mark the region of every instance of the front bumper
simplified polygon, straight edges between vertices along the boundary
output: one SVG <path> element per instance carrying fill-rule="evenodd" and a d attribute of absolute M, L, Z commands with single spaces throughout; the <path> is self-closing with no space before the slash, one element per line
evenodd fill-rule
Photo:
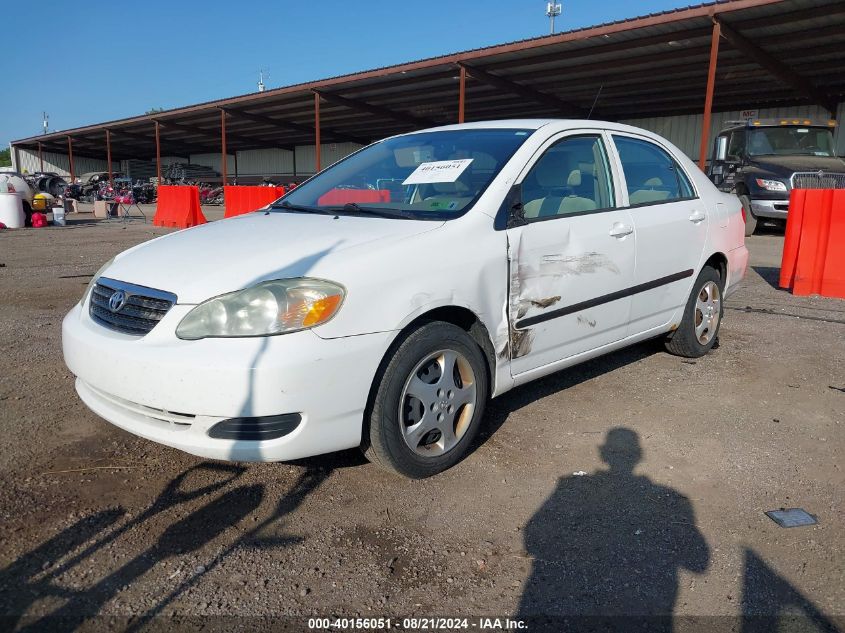
<path fill-rule="evenodd" d="M 779 219 L 785 219 L 788 213 L 789 199 L 778 199 L 774 200 L 762 199 L 753 199 L 751 202 L 751 210 L 756 217 Z"/>
<path fill-rule="evenodd" d="M 372 380 L 394 334 L 389 332 L 334 339 L 322 339 L 311 330 L 271 337 L 185 341 L 175 338 L 175 327 L 193 306 L 175 305 L 151 332 L 143 337 L 128 336 L 107 329 L 90 320 L 86 307 L 75 306 L 63 321 L 63 350 L 67 366 L 77 378 L 76 387 L 81 398 L 97 415 L 134 434 L 202 457 L 240 461 L 274 461 L 294 459 L 350 448 L 360 444 L 363 415 Z M 207 434 L 213 425 L 227 418 L 267 416 L 299 412 L 303 419 L 294 431 L 277 439 L 263 441 L 214 439 Z"/>

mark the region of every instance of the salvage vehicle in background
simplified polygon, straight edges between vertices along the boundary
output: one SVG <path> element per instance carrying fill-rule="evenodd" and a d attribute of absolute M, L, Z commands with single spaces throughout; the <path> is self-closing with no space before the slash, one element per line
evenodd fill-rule
<path fill-rule="evenodd" d="M 784 221 L 787 217 L 790 192 L 793 188 L 845 188 L 845 161 L 835 156 L 833 132 L 835 121 L 821 122 L 803 118 L 781 118 L 783 119 L 736 121 L 719 133 L 715 140 L 708 174 L 719 189 L 735 193 L 741 199 L 746 225 L 746 237 L 753 234 L 760 220 L 775 220 Z"/>
<path fill-rule="evenodd" d="M 109 183 L 109 172 L 89 172 L 84 174 L 80 177 L 81 185 L 81 201 L 90 202 L 94 202 L 102 198 L 101 193 L 101 189 Z M 121 179 L 125 178 L 124 174 L 120 172 L 112 172 L 112 179 Z"/>
<path fill-rule="evenodd" d="M 63 350 L 81 398 L 94 412 L 129 432 L 200 456 L 238 461 L 278 461 L 358 447 L 376 464 L 410 477 L 426 477 L 452 466 L 467 453 L 480 427 L 486 401 L 526 382 L 648 338 L 663 337 L 670 352 L 691 358 L 706 354 L 717 341 L 725 300 L 744 276 L 748 257 L 739 200 L 718 190 L 681 151 L 657 135 L 633 127 L 595 121 L 513 120 L 454 125 L 396 136 L 363 148 L 297 187 L 263 210 L 160 237 L 118 255 L 95 274 L 86 293 L 63 321 Z"/>

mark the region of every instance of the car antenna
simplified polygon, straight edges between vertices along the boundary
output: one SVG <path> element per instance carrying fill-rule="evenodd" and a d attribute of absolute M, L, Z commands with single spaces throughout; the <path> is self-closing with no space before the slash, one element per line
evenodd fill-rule
<path fill-rule="evenodd" d="M 590 119 L 593 111 L 601 93 L 603 88 L 603 82 L 600 86 L 593 103 L 588 114 L 586 118 Z"/>

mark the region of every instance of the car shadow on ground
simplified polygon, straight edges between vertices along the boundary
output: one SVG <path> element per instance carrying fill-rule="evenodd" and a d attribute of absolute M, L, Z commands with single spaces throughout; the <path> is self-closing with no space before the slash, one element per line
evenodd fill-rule
<path fill-rule="evenodd" d="M 754 233 L 754 235 L 764 235 L 785 236 L 786 221 L 772 220 L 764 220 L 758 219 L 758 223 Z"/>
<path fill-rule="evenodd" d="M 142 629 L 230 554 L 242 546 L 257 549 L 279 549 L 301 542 L 304 536 L 278 536 L 287 519 L 331 474 L 331 468 L 304 470 L 267 516 L 258 516 L 259 507 L 267 496 L 266 485 L 239 483 L 247 469 L 239 465 L 204 462 L 185 470 L 172 480 L 146 509 L 133 516 L 120 509 L 101 510 L 88 515 L 20 557 L 0 572 L 0 624 L 4 630 L 37 631 L 73 631 L 88 625 L 106 603 L 164 561 L 189 556 L 223 535 L 225 530 L 252 515 L 254 520 L 234 538 L 226 540 L 209 563 L 186 571 L 170 590 L 140 617 L 115 619 L 112 624 L 119 630 L 134 631 Z M 83 588 L 66 578 L 78 576 L 84 567 L 93 563 L 131 532 L 156 529 L 150 521 L 160 515 L 173 518 L 152 545 Z M 185 506 L 202 502 L 199 508 L 186 513 Z"/>
<path fill-rule="evenodd" d="M 534 402 L 639 361 L 658 353 L 665 353 L 661 339 L 652 339 L 591 360 L 558 372 L 516 388 L 489 402 L 475 444 L 471 450 L 476 450 L 494 435 L 507 420 L 511 414 Z"/>

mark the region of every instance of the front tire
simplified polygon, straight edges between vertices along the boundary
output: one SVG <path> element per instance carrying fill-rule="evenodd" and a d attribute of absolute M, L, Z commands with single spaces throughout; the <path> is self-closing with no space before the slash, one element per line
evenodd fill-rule
<path fill-rule="evenodd" d="M 461 328 L 446 322 L 428 322 L 410 332 L 398 346 L 377 376 L 374 395 L 366 420 L 361 447 L 367 459 L 380 467 L 414 479 L 429 477 L 450 468 L 464 457 L 477 434 L 489 392 L 489 381 L 486 361 L 478 344 Z"/>
<path fill-rule="evenodd" d="M 705 265 L 696 280 L 686 306 L 680 325 L 665 343 L 666 349 L 672 354 L 688 358 L 697 358 L 706 354 L 716 343 L 724 311 L 723 300 L 724 282 L 716 269 Z"/>
<path fill-rule="evenodd" d="M 745 220 L 745 236 L 747 237 L 753 235 L 757 227 L 758 222 L 757 218 L 753 213 L 750 198 L 746 195 L 740 195 L 739 197 L 742 207 Z"/>

